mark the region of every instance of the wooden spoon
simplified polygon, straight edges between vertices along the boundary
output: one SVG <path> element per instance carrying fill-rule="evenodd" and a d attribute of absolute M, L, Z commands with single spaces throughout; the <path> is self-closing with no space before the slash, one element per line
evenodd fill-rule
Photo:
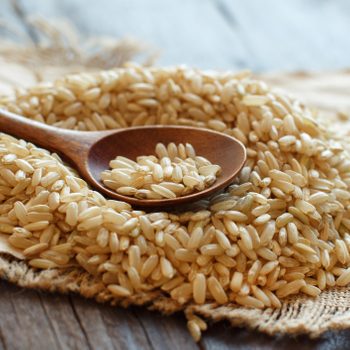
<path fill-rule="evenodd" d="M 22 138 L 44 148 L 62 154 L 78 170 L 81 176 L 97 190 L 111 198 L 127 202 L 138 207 L 157 207 L 174 206 L 195 201 L 204 198 L 229 185 L 244 165 L 246 158 L 246 151 L 244 146 L 237 140 L 225 134 L 205 129 L 181 126 L 155 126 L 133 127 L 114 130 L 90 132 L 77 131 L 58 128 L 22 117 L 13 113 L 0 109 L 0 131 Z M 222 172 L 213 185 L 205 190 L 173 199 L 164 199 L 154 200 L 142 199 L 121 195 L 104 186 L 100 176 L 101 172 L 109 168 L 109 162 L 119 155 L 134 159 L 138 156 L 154 154 L 155 145 L 159 142 L 166 144 L 172 142 L 176 144 L 183 143 L 191 143 L 198 154 L 221 166 Z"/>

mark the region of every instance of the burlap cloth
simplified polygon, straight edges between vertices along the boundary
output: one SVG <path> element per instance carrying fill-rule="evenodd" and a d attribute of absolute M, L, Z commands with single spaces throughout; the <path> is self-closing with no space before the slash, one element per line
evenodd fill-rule
<path fill-rule="evenodd" d="M 314 299 L 299 295 L 284 301 L 281 309 L 267 309 L 263 310 L 249 309 L 235 305 L 218 306 L 214 304 L 196 305 L 191 304 L 183 306 L 163 296 L 159 290 L 145 294 L 139 294 L 118 303 L 125 307 L 131 304 L 140 305 L 166 313 L 170 313 L 181 310 L 189 317 L 192 313 L 203 316 L 210 321 L 227 320 L 236 326 L 247 326 L 269 334 L 284 333 L 307 333 L 313 338 L 330 329 L 342 329 L 350 327 L 350 288 L 334 288 L 323 292 L 318 298 Z M 262 75 L 258 76 L 275 87 L 285 89 L 309 105 L 322 111 L 323 122 L 330 124 L 336 136 L 346 143 L 349 137 L 350 87 L 350 71 L 343 71 L 334 72 L 312 73 L 283 73 Z M 0 276 L 4 279 L 23 287 L 62 293 L 76 293 L 88 298 L 93 298 L 99 302 L 108 302 L 115 306 L 117 302 L 105 293 L 103 285 L 99 279 L 76 267 L 63 270 L 50 270 L 38 271 L 31 268 L 22 260 L 22 254 L 7 245 L 5 239 L 1 239 L 0 232 Z M 7 51 L 0 52 L 0 94 L 10 94 L 15 88 L 30 86 L 41 80 L 51 80 L 65 73 L 102 68 L 104 60 L 85 60 L 80 57 L 79 65 L 45 65 L 42 61 L 48 57 L 37 57 L 40 69 L 33 61 L 28 62 L 23 52 L 19 52 L 19 56 L 23 58 L 14 63 L 14 51 L 12 47 Z M 136 52 L 129 44 L 120 47 L 125 50 L 116 63 L 122 63 Z"/>

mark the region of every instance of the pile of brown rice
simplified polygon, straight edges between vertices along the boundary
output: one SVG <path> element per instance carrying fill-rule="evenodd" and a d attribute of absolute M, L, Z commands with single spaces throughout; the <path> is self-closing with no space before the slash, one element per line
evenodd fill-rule
<path fill-rule="evenodd" d="M 172 142 L 166 146 L 162 143 L 158 143 L 155 148 L 155 155 L 139 155 L 135 161 L 122 156 L 118 156 L 109 163 L 111 169 L 101 172 L 101 178 L 106 187 L 113 189 L 117 193 L 128 196 L 133 196 L 140 199 L 172 199 L 178 197 L 187 195 L 194 192 L 202 191 L 206 188 L 211 186 L 216 180 L 216 176 L 221 173 L 221 166 L 213 164 L 207 159 L 196 154 L 194 147 L 188 143 L 185 145 L 181 143 L 177 145 Z"/>
<path fill-rule="evenodd" d="M 219 304 L 234 303 L 255 308 L 280 307 L 280 299 L 299 292 L 315 297 L 324 289 L 335 285 L 344 286 L 350 283 L 349 253 L 350 241 L 350 159 L 341 144 L 330 139 L 326 131 L 313 120 L 311 113 L 297 101 L 272 91 L 263 82 L 254 80 L 245 72 L 237 74 L 204 72 L 183 67 L 164 69 L 129 66 L 124 68 L 92 74 L 71 75 L 55 82 L 18 92 L 14 98 L 0 99 L 0 105 L 11 111 L 57 127 L 91 131 L 140 125 L 165 124 L 187 125 L 210 128 L 237 137 L 247 148 L 248 160 L 237 181 L 221 194 L 194 204 L 191 211 L 173 213 L 161 212 L 145 213 L 131 208 L 128 204 L 107 199 L 88 188 L 85 182 L 56 156 L 31 144 L 4 134 L 0 135 L 0 231 L 8 234 L 10 244 L 22 250 L 30 266 L 37 268 L 64 268 L 72 264 L 78 264 L 90 273 L 100 277 L 107 292 L 120 299 L 157 289 L 181 304 L 215 302 Z M 187 325 L 197 340 L 206 323 L 194 316 Z"/>

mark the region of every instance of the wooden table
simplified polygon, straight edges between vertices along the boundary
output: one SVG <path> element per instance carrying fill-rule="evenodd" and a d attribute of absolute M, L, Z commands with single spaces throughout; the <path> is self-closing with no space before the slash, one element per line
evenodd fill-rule
<path fill-rule="evenodd" d="M 166 65 L 183 63 L 207 69 L 234 69 L 249 68 L 254 71 L 291 70 L 301 69 L 326 70 L 348 67 L 350 51 L 350 3 L 346 0 L 329 1 L 323 0 L 295 0 L 291 1 L 265 0 L 232 1 L 228 0 L 138 0 L 17 0 L 18 7 L 14 9 L 10 0 L 0 0 L 0 21 L 11 22 L 14 28 L 35 41 L 35 34 L 25 20 L 27 14 L 40 14 L 46 17 L 65 17 L 71 20 L 83 34 L 90 35 L 132 36 L 161 49 L 159 64 Z M 350 348 L 350 331 L 330 332 L 315 341 L 304 337 L 291 337 L 285 336 L 271 337 L 252 331 L 232 327 L 222 322 L 212 326 L 204 335 L 200 343 L 196 345 L 186 330 L 185 318 L 181 315 L 165 317 L 141 308 L 121 309 L 98 304 L 75 296 L 50 295 L 35 291 L 22 289 L 2 281 L 0 285 L 0 349 L 179 349 L 183 350 L 192 349 L 316 349 L 329 350 Z"/>

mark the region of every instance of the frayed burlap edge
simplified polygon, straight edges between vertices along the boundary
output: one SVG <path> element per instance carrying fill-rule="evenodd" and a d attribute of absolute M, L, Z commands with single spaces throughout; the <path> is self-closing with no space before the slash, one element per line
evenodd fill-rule
<path fill-rule="evenodd" d="M 335 288 L 324 291 L 318 298 L 314 299 L 299 295 L 284 301 L 280 309 L 268 309 L 262 310 L 245 308 L 234 305 L 219 306 L 215 303 L 200 305 L 189 304 L 181 305 L 165 296 L 159 291 L 141 293 L 125 299 L 117 299 L 107 294 L 100 279 L 89 274 L 79 268 L 72 267 L 64 270 L 54 269 L 37 271 L 30 267 L 26 263 L 7 256 L 0 256 L 0 277 L 21 287 L 38 289 L 49 292 L 70 293 L 75 293 L 87 298 L 93 298 L 98 302 L 125 307 L 132 305 L 145 306 L 152 310 L 156 310 L 166 314 L 183 311 L 189 319 L 194 314 L 215 322 L 224 320 L 228 321 L 234 326 L 244 326 L 270 335 L 279 334 L 307 334 L 311 337 L 317 337 L 326 331 L 350 328 L 350 288 Z"/>

